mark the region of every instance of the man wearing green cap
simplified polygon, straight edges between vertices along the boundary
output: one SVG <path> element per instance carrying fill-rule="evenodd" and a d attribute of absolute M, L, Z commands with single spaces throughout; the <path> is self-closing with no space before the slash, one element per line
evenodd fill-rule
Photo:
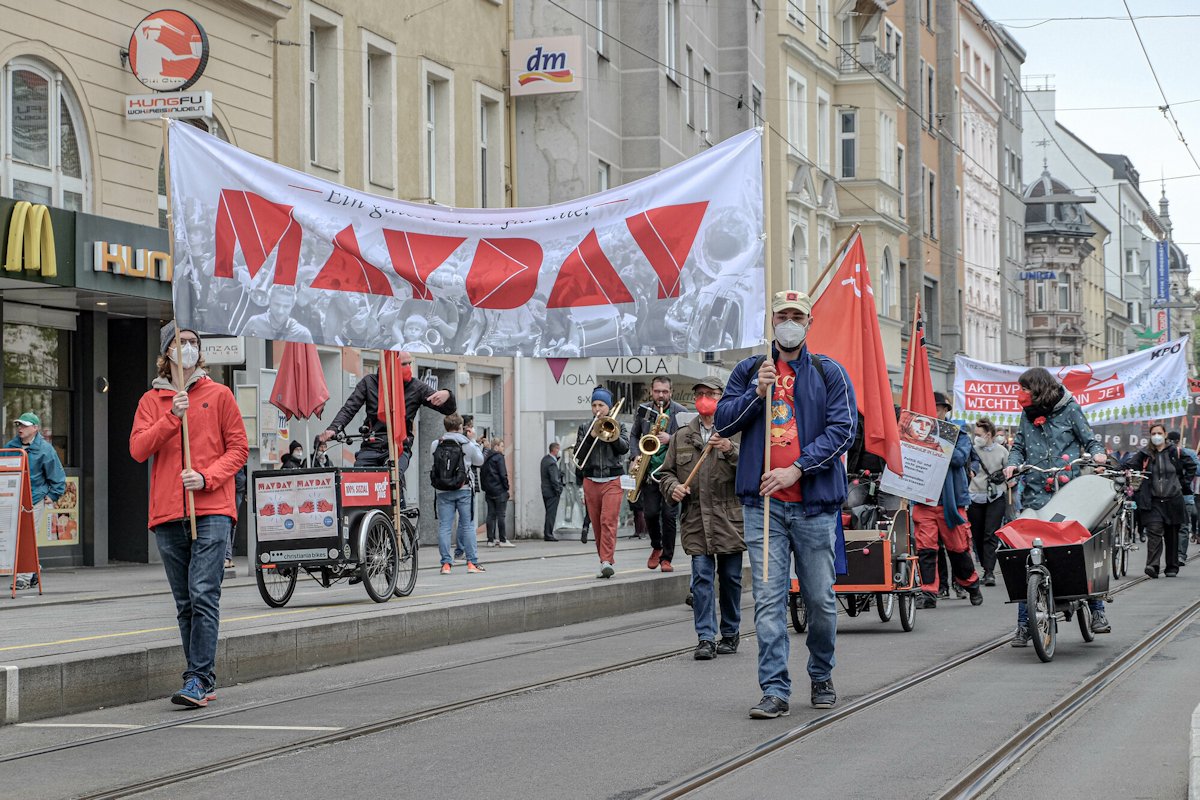
<path fill-rule="evenodd" d="M 15 420 L 16 435 L 5 446 L 9 448 L 20 448 L 26 451 L 29 467 L 31 493 L 36 530 L 44 535 L 49 508 L 65 493 L 66 486 L 64 469 L 58 456 L 52 445 L 40 435 L 40 419 L 35 413 L 27 411 Z M 33 585 L 36 579 L 34 573 L 18 576 L 18 588 L 26 588 Z"/>

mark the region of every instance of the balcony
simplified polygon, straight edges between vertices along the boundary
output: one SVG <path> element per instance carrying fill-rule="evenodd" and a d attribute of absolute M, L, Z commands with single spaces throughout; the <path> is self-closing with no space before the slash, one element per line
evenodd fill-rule
<path fill-rule="evenodd" d="M 844 74 L 850 74 L 868 70 L 895 79 L 893 72 L 894 55 L 882 52 L 873 41 L 865 41 L 841 46 L 837 54 L 840 72 Z"/>

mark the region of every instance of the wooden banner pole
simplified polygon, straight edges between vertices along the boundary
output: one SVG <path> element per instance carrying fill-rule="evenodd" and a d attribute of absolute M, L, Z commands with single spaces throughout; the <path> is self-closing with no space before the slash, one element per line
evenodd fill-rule
<path fill-rule="evenodd" d="M 830 260 L 826 265 L 818 278 L 812 285 L 808 293 L 815 304 L 817 291 L 828 274 L 841 260 L 846 248 L 856 233 L 858 233 L 861 227 L 860 223 L 855 223 L 848 234 L 842 241 L 834 252 Z"/>

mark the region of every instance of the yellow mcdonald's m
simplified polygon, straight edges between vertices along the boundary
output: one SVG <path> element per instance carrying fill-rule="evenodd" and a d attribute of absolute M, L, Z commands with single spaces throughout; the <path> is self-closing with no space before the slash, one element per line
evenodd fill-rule
<path fill-rule="evenodd" d="M 18 201 L 15 206 L 10 222 L 4 269 L 8 271 L 18 271 L 22 269 L 39 272 L 44 278 L 57 276 L 56 254 L 52 223 L 48 208 L 43 205 L 35 205 L 25 201 Z"/>

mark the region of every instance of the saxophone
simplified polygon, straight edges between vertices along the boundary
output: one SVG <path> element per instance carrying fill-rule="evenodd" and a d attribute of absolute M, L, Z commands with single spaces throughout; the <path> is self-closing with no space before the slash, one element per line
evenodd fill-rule
<path fill-rule="evenodd" d="M 631 471 L 634 478 L 634 488 L 628 492 L 628 499 L 630 503 L 636 502 L 639 497 L 645 479 L 662 445 L 657 435 L 669 425 L 670 418 L 663 407 L 655 406 L 656 416 L 655 423 L 648 433 L 644 434 L 638 441 L 639 456 L 632 462 Z"/>

